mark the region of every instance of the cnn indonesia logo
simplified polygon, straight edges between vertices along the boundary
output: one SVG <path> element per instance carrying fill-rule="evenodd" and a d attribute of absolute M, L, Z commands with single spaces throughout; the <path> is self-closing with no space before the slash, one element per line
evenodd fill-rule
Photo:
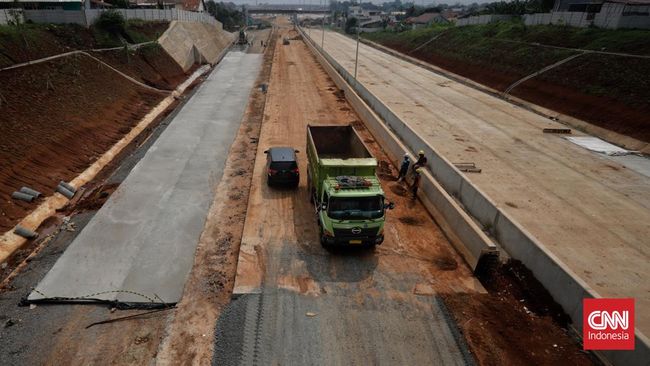
<path fill-rule="evenodd" d="M 634 336 L 634 299 L 629 298 L 625 299 L 583 299 L 583 342 L 585 350 L 633 350 L 635 341 Z"/>

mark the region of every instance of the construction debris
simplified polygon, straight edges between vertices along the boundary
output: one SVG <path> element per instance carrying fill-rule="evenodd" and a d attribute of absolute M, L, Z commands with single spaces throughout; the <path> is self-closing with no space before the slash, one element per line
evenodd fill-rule
<path fill-rule="evenodd" d="M 564 134 L 571 134 L 571 129 L 567 128 L 544 128 L 543 131 L 543 133 Z"/>
<path fill-rule="evenodd" d="M 476 167 L 475 163 L 471 162 L 472 163 L 454 163 L 453 165 L 462 172 L 477 173 L 481 173 L 482 169 Z"/>

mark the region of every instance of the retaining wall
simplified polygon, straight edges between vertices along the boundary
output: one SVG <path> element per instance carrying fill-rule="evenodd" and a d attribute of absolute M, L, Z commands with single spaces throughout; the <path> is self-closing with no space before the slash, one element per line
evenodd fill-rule
<path fill-rule="evenodd" d="M 582 335 L 582 304 L 584 298 L 597 298 L 601 297 L 537 239 L 497 206 L 494 202 L 468 180 L 462 173 L 412 130 L 375 96 L 353 78 L 342 66 L 326 53 L 303 32 L 304 39 L 325 69 L 339 87 L 345 91 L 345 96 L 395 163 L 405 151 L 424 150 L 429 158 L 428 168 L 433 174 L 425 173 L 419 196 L 455 246 L 474 270 L 479 259 L 487 253 L 493 253 L 496 249 L 492 240 L 483 233 L 477 223 L 489 232 L 509 255 L 525 264 L 571 318 L 577 333 Z M 646 365 L 650 357 L 649 339 L 637 329 L 635 351 L 601 351 L 597 354 L 615 365 Z"/>
<path fill-rule="evenodd" d="M 167 30 L 157 41 L 177 63 L 186 71 L 196 63 L 207 63 L 214 64 L 235 40 L 235 35 L 231 33 L 224 31 L 220 23 L 216 25 L 196 22 L 185 22 L 173 21 Z"/>

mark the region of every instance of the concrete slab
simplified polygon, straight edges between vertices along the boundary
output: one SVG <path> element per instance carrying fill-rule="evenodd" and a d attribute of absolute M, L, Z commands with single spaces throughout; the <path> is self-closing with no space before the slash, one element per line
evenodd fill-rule
<path fill-rule="evenodd" d="M 242 117 L 262 60 L 261 55 L 229 53 L 177 115 L 165 131 L 88 225 L 70 246 L 27 299 L 34 301 L 56 298 L 70 300 L 102 300 L 129 303 L 174 303 L 180 300 L 184 284 L 192 264 L 195 250 L 217 184 L 221 177 L 229 149 Z"/>

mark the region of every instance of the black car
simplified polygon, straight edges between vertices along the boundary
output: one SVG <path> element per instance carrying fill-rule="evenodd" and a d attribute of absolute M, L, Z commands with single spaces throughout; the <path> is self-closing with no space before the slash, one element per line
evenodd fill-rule
<path fill-rule="evenodd" d="M 267 184 L 271 186 L 276 184 L 281 185 L 285 185 L 293 187 L 297 187 L 299 183 L 300 177 L 296 154 L 299 151 L 289 147 L 272 147 L 264 152 L 267 156 L 267 162 L 266 166 L 267 170 Z"/>

